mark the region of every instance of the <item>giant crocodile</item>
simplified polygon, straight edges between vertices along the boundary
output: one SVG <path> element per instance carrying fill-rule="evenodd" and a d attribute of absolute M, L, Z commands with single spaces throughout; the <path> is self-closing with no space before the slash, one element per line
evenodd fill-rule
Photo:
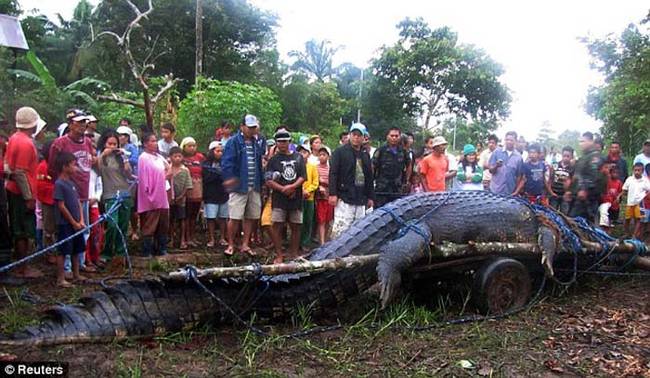
<path fill-rule="evenodd" d="M 421 264 L 428 256 L 428 244 L 483 242 L 529 242 L 538 246 L 538 263 L 546 266 L 547 274 L 552 274 L 554 256 L 561 251 L 558 232 L 521 200 L 481 191 L 455 191 L 440 193 L 423 193 L 401 198 L 380 208 L 354 223 L 339 237 L 314 250 L 309 260 L 321 260 L 380 252 L 379 262 L 350 269 L 317 273 L 285 274 L 277 276 L 263 276 L 253 281 L 238 279 L 216 279 L 204 283 L 209 290 L 244 317 L 255 313 L 257 318 L 276 319 L 290 316 L 297 306 L 308 303 L 314 316 L 329 314 L 379 281 L 383 304 L 387 303 L 395 294 L 403 273 L 411 266 Z M 127 280 L 81 298 L 80 304 L 53 306 L 41 323 L 9 336 L 0 337 L 0 345 L 45 345 L 104 341 L 153 336 L 189 328 L 207 321 L 218 321 L 228 317 L 228 312 L 193 282 L 178 283 L 163 278 L 153 280 Z"/>

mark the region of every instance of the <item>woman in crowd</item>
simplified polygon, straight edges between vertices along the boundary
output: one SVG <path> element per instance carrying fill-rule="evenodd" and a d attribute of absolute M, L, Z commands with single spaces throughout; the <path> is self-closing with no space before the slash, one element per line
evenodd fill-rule
<path fill-rule="evenodd" d="M 106 130 L 99 139 L 98 146 L 100 153 L 97 166 L 102 180 L 103 188 L 101 199 L 105 211 L 110 211 L 120 198 L 122 203 L 111 216 L 113 221 L 107 223 L 103 250 L 101 254 L 103 259 L 110 262 L 114 269 L 121 269 L 124 265 L 125 247 L 123 237 L 126 238 L 129 226 L 129 222 L 133 205 L 133 201 L 130 194 L 130 186 L 129 182 L 132 178 L 132 168 L 120 144 L 119 134 L 112 130 Z"/>
<path fill-rule="evenodd" d="M 137 205 L 141 223 L 141 230 L 143 238 L 143 256 L 150 257 L 155 250 L 161 255 L 165 255 L 167 251 L 169 220 L 169 204 L 168 191 L 171 187 L 168 181 L 171 174 L 170 166 L 166 159 L 158 153 L 158 145 L 156 135 L 150 132 L 145 132 L 142 139 L 144 149 L 138 160 L 138 171 L 139 177 L 138 182 Z"/>

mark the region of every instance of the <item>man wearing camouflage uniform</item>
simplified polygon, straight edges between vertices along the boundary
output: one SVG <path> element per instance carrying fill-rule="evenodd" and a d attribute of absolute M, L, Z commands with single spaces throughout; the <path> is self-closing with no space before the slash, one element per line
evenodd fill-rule
<path fill-rule="evenodd" d="M 399 128 L 395 127 L 391 127 L 386 134 L 387 143 L 376 150 L 372 159 L 373 173 L 375 181 L 375 207 L 379 207 L 400 197 L 404 193 L 403 188 L 410 178 L 411 166 L 411 162 L 409 158 L 409 153 L 401 145 L 401 133 Z"/>
<path fill-rule="evenodd" d="M 594 224 L 598 211 L 599 200 L 606 183 L 605 179 L 600 171 L 604 163 L 603 158 L 594 142 L 594 135 L 590 132 L 585 132 L 580 139 L 580 146 L 583 152 L 583 156 L 576 162 L 574 177 L 571 185 L 571 189 L 565 193 L 565 201 L 571 201 L 572 204 L 570 212 L 571 217 L 581 216 L 589 221 Z"/>

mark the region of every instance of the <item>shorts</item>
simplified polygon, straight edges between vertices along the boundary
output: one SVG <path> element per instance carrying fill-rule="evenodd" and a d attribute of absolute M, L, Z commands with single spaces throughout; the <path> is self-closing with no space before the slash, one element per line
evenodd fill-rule
<path fill-rule="evenodd" d="M 35 239 L 36 221 L 35 210 L 29 210 L 26 206 L 26 202 L 21 195 L 18 195 L 11 192 L 7 192 L 9 211 L 10 226 L 13 237 L 14 240 L 27 239 Z"/>
<path fill-rule="evenodd" d="M 642 216 L 640 222 L 643 223 L 650 223 L 650 209 L 642 208 L 640 210 Z"/>
<path fill-rule="evenodd" d="M 611 227 L 610 213 L 609 211 L 611 207 L 611 203 L 610 202 L 606 202 L 599 205 L 599 223 L 598 221 L 599 226 L 610 227 Z"/>
<path fill-rule="evenodd" d="M 273 223 L 282 223 L 287 222 L 295 224 L 302 224 L 303 217 L 303 213 L 302 209 L 287 210 L 278 208 L 273 208 L 271 218 Z"/>
<path fill-rule="evenodd" d="M 240 193 L 236 192 L 230 193 L 229 201 L 228 202 L 229 218 L 234 220 L 251 219 L 259 219 L 261 215 L 261 197 L 259 192 L 251 190 L 246 193 Z"/>
<path fill-rule="evenodd" d="M 182 220 L 186 219 L 186 209 L 184 205 L 182 205 L 172 204 L 171 206 L 170 204 L 169 215 L 171 220 Z"/>
<path fill-rule="evenodd" d="M 272 218 L 272 201 L 270 196 L 268 200 L 267 200 L 262 213 L 261 220 L 261 226 L 264 227 L 268 226 L 272 226 L 273 223 Z"/>
<path fill-rule="evenodd" d="M 640 205 L 636 204 L 638 205 L 630 205 L 626 206 L 625 213 L 625 219 L 627 220 L 632 218 L 637 219 L 641 219 L 642 217 L 640 207 Z"/>
<path fill-rule="evenodd" d="M 62 243 L 58 248 L 59 255 L 63 256 L 78 255 L 84 253 L 86 245 L 84 241 L 83 233 L 82 233 Z M 76 232 L 73 227 L 69 224 L 61 224 L 57 226 L 57 238 L 59 242 L 66 239 L 73 235 Z"/>
<path fill-rule="evenodd" d="M 331 222 L 334 218 L 334 207 L 329 204 L 328 200 L 324 199 L 317 199 L 316 202 L 316 218 L 317 224 L 325 224 Z"/>
<path fill-rule="evenodd" d="M 204 212 L 205 218 L 210 220 L 218 218 L 223 219 L 227 219 L 229 214 L 228 213 L 228 202 L 222 204 L 204 203 Z"/>
<path fill-rule="evenodd" d="M 366 214 L 365 206 L 361 205 L 353 205 L 345 203 L 343 200 L 339 199 L 335 209 L 334 210 L 334 221 L 332 227 L 332 238 L 333 240 L 350 227 L 351 224 L 357 220 L 363 218 Z"/>

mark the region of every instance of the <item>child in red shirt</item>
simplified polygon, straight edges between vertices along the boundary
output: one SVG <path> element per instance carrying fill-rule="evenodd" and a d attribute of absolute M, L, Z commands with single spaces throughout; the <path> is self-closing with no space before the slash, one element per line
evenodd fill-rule
<path fill-rule="evenodd" d="M 43 159 L 38 163 L 36 174 L 36 198 L 40 203 L 42 217 L 43 243 L 45 247 L 52 245 L 55 240 L 56 224 L 54 216 L 54 207 L 55 203 L 53 198 L 54 186 L 54 182 L 48 171 L 48 163 L 49 151 L 52 143 L 51 141 L 42 146 L 41 152 Z M 55 263 L 55 255 L 48 255 L 48 262 Z"/>
<path fill-rule="evenodd" d="M 612 227 L 612 223 L 617 220 L 620 212 L 620 204 L 618 199 L 622 191 L 623 184 L 619 178 L 619 172 L 613 163 L 607 172 L 607 187 L 601 198 L 601 203 L 599 207 L 600 219 L 599 224 L 605 231 L 609 232 Z"/>

